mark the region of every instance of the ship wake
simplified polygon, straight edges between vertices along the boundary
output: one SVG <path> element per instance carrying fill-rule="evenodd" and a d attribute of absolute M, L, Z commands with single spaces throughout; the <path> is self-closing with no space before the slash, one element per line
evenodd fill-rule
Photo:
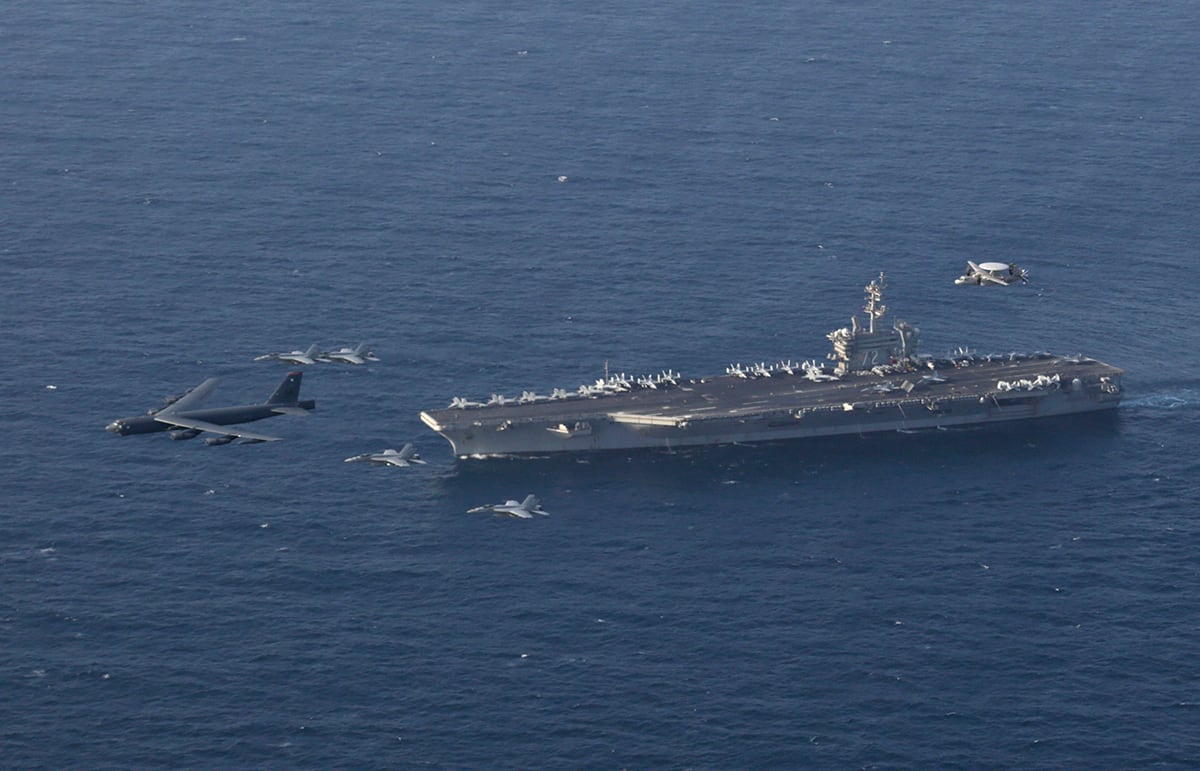
<path fill-rule="evenodd" d="M 1124 400 L 1121 406 L 1125 409 L 1175 410 L 1196 406 L 1200 393 L 1192 389 L 1182 389 L 1169 392 L 1151 394 Z"/>

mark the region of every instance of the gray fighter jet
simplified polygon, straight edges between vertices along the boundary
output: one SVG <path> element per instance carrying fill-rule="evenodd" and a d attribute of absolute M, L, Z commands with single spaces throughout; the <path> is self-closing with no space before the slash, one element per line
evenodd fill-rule
<path fill-rule="evenodd" d="M 365 453 L 346 458 L 344 462 L 361 462 L 366 461 L 376 465 L 389 465 L 401 467 L 407 467 L 414 463 L 423 465 L 427 462 L 420 458 L 413 445 L 409 442 L 399 451 L 390 448 L 374 453 Z"/>
<path fill-rule="evenodd" d="M 549 514 L 541 508 L 540 501 L 535 495 L 530 494 L 521 502 L 511 499 L 502 504 L 493 504 L 480 506 L 469 509 L 467 513 L 478 513 L 491 512 L 497 515 L 519 518 L 530 519 L 535 515 L 547 516 Z"/>
<path fill-rule="evenodd" d="M 360 365 L 369 362 L 376 362 L 381 361 L 368 347 L 364 342 L 353 348 L 344 346 L 340 349 L 326 352 L 321 354 L 322 360 Z"/>
<path fill-rule="evenodd" d="M 323 361 L 322 354 L 320 350 L 319 344 L 313 344 L 306 351 L 297 350 L 286 352 L 275 352 L 265 354 L 255 357 L 254 361 L 275 360 L 291 364 L 304 365 L 313 364 L 319 361 Z"/>
<path fill-rule="evenodd" d="M 216 435 L 205 439 L 207 445 L 227 444 L 239 438 L 248 443 L 277 441 L 281 438 L 227 427 L 285 414 L 306 415 L 315 407 L 315 400 L 299 400 L 302 372 L 294 371 L 288 374 L 268 399 L 263 404 L 197 409 L 199 405 L 214 391 L 219 381 L 215 378 L 210 378 L 181 395 L 167 400 L 163 406 L 149 410 L 148 415 L 117 419 L 106 426 L 106 430 L 121 435 L 141 434 L 167 431 L 172 439 L 181 440 L 193 438 L 205 432 Z"/>

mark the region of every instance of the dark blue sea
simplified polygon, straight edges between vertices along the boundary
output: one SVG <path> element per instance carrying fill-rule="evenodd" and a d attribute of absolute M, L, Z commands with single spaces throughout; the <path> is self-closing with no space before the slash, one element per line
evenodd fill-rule
<path fill-rule="evenodd" d="M 576 4 L 521 0 L 444 3 L 9 1 L 0 26 L 0 763 L 4 768 L 1182 768 L 1200 765 L 1200 316 L 1196 291 L 1200 249 L 1200 4 L 1183 0 L 730 3 L 713 0 Z M 921 327 L 925 352 L 1081 351 L 1126 369 L 1127 400 L 1112 415 L 971 431 L 569 458 L 458 461 L 417 416 L 452 399 L 576 387 L 611 372 L 718 374 L 730 363 L 821 358 L 881 271 L 892 315 Z M 288 369 L 259 353 L 366 341 L 380 363 L 304 367 L 303 395 L 318 400 L 314 414 L 253 425 L 286 441 L 221 447 L 102 430 L 214 375 L 223 379 L 213 405 L 263 401 Z M 1013 289 L 955 287 L 967 259 L 1017 261 L 1033 280 Z M 469 507 L 537 493 L 550 516 L 520 521 L 466 513 Z M 413 442 L 429 465 L 405 469 L 342 463 L 347 456 Z"/>

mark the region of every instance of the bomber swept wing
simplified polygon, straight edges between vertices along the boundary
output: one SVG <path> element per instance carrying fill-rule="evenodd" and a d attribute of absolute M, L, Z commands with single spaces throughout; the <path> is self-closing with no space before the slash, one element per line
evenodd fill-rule
<path fill-rule="evenodd" d="M 281 438 L 248 431 L 234 427 L 220 425 L 179 415 L 163 415 L 159 414 L 154 416 L 156 420 L 171 426 L 190 429 L 238 438 L 251 439 L 263 442 L 280 441 Z"/>
<path fill-rule="evenodd" d="M 219 378 L 208 378 L 198 385 L 184 393 L 153 413 L 155 415 L 164 415 L 188 410 L 194 408 L 202 403 L 213 393 L 220 382 Z"/>
<path fill-rule="evenodd" d="M 215 391 L 219 383 L 219 378 L 208 378 L 200 384 L 186 392 L 180 397 L 153 414 L 154 420 L 172 427 L 191 429 L 238 438 L 252 439 L 260 441 L 280 441 L 281 438 L 224 426 L 190 417 L 184 414 L 200 405 Z M 305 410 L 299 408 L 278 407 L 272 408 L 272 412 L 291 413 L 308 414 Z"/>

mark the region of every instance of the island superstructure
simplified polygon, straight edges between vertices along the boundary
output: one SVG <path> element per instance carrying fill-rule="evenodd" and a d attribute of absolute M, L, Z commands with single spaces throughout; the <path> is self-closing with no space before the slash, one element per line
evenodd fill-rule
<path fill-rule="evenodd" d="M 744 443 L 887 431 L 909 431 L 1039 418 L 1116 408 L 1122 398 L 1121 369 L 1082 355 L 1024 354 L 977 355 L 964 351 L 940 360 L 918 352 L 919 329 L 902 321 L 882 326 L 884 275 L 866 285 L 865 325 L 852 316 L 850 326 L 829 333 L 831 366 L 812 361 L 730 366 L 724 375 L 686 380 L 672 371 L 639 378 L 612 375 L 569 392 L 558 388 L 548 397 L 526 391 L 519 397 L 494 396 L 484 403 L 455 398 L 448 408 L 422 411 L 420 420 L 448 440 L 459 458 Z"/>

